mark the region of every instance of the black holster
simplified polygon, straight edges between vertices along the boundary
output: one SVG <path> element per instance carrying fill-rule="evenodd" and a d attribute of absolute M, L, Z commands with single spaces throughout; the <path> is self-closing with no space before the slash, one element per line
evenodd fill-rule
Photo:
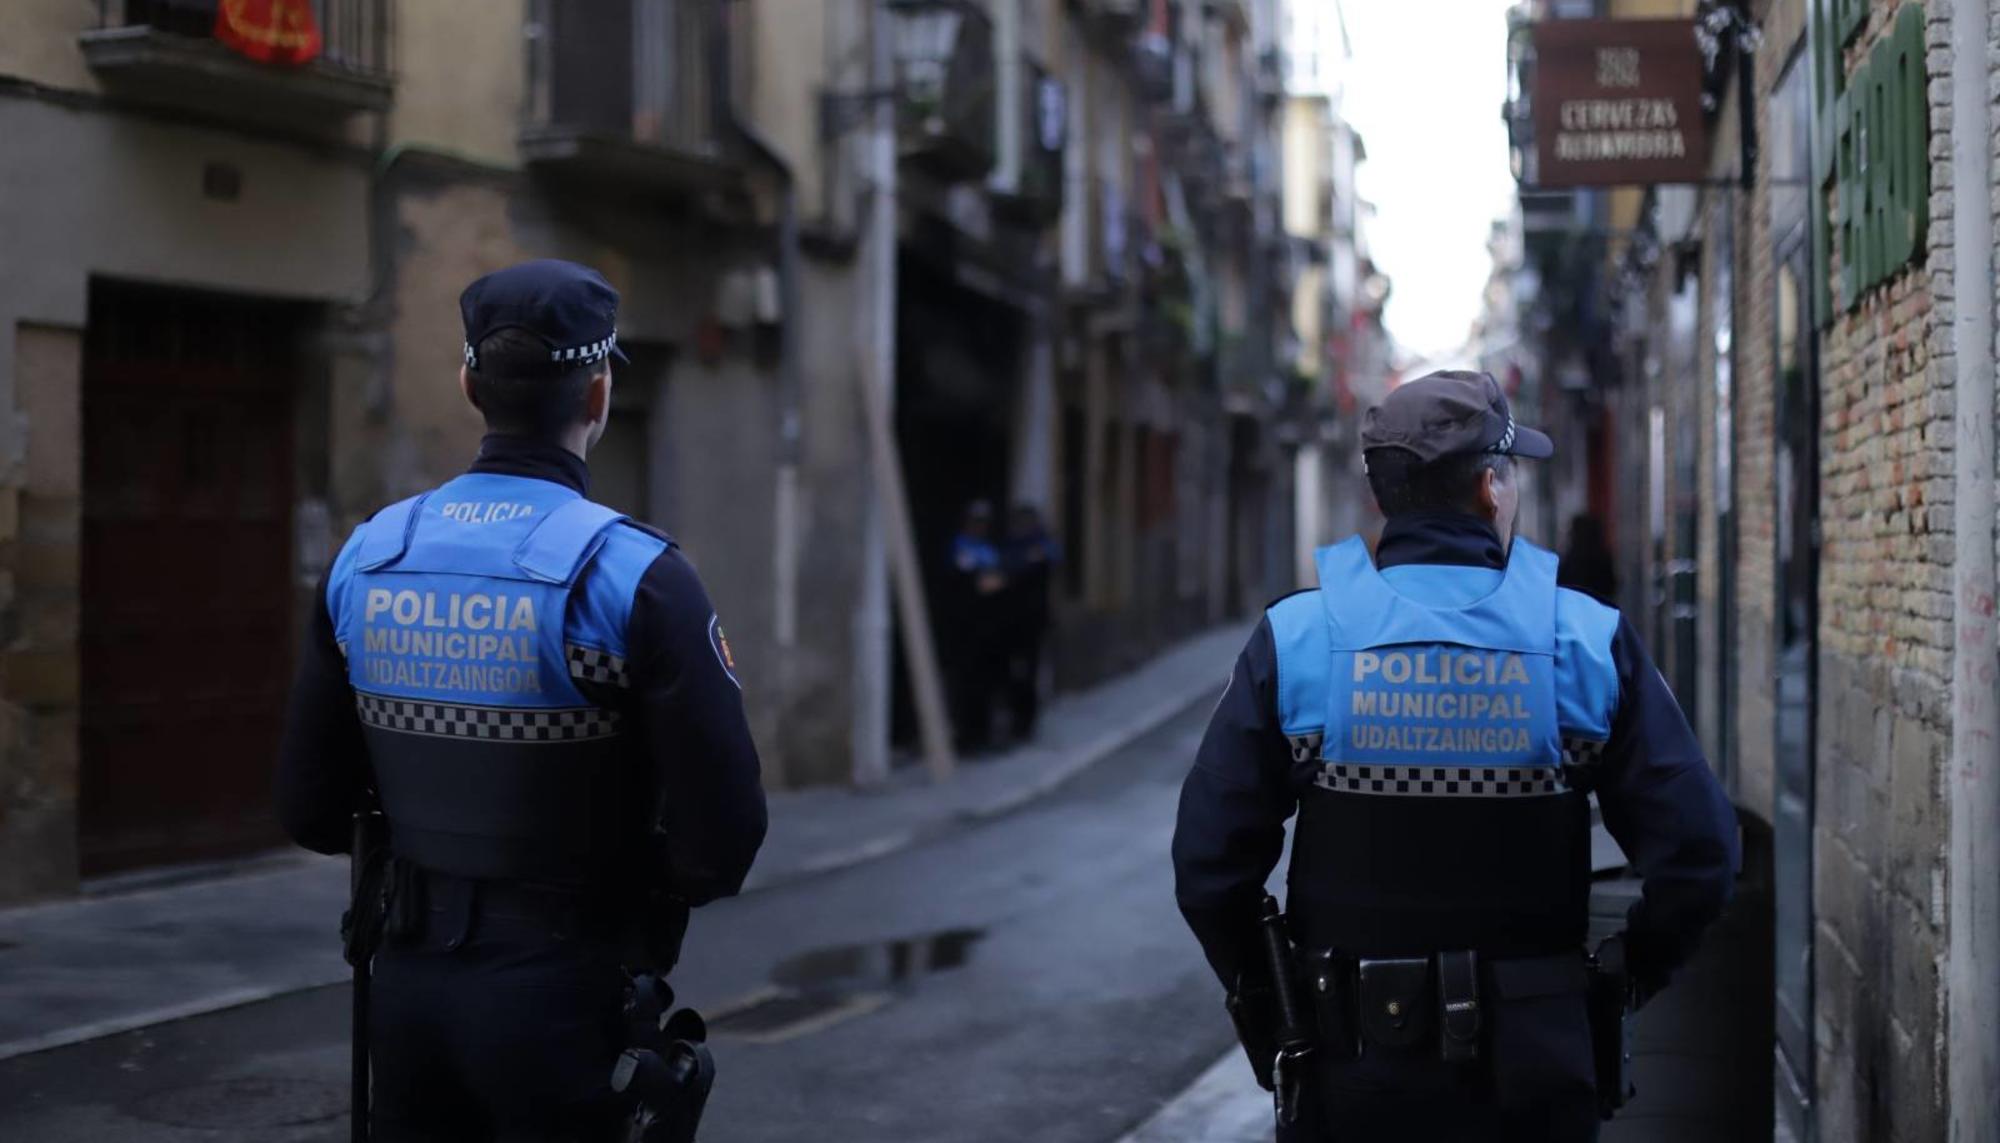
<path fill-rule="evenodd" d="M 1272 1070 L 1278 1050 L 1278 1023 L 1275 994 L 1266 982 L 1254 982 L 1245 975 L 1239 975 L 1236 986 L 1226 998 L 1227 1010 L 1257 1082 L 1266 1092 L 1274 1089 Z"/>
<path fill-rule="evenodd" d="M 1277 1118 L 1281 1125 L 1294 1121 L 1311 1071 L 1309 1064 L 1315 1045 L 1315 1020 L 1301 994 L 1300 974 L 1282 912 L 1274 898 L 1264 898 L 1259 919 L 1261 956 L 1240 973 L 1226 1000 L 1226 1007 L 1259 1086 L 1273 1093 Z"/>
<path fill-rule="evenodd" d="M 1314 1070 L 1315 1029 L 1312 1016 L 1306 1009 L 1300 995 L 1297 965 L 1287 923 L 1276 900 L 1266 895 L 1261 906 L 1260 931 L 1269 969 L 1276 1016 L 1276 1047 L 1271 1073 L 1276 1122 L 1281 1129 L 1295 1121 Z"/>
<path fill-rule="evenodd" d="M 394 894 L 391 857 L 386 842 L 386 824 L 379 813 L 355 814 L 352 838 L 350 902 L 340 921 L 344 960 L 353 968 L 365 972 L 382 940 Z"/>
<path fill-rule="evenodd" d="M 693 1009 L 674 1009 L 675 996 L 663 975 L 647 972 L 634 975 L 627 992 L 623 1014 L 629 1045 L 615 1064 L 610 1086 L 636 1102 L 625 1138 L 628 1143 L 693 1143 L 717 1070 L 706 1043 L 706 1023 Z"/>
<path fill-rule="evenodd" d="M 1587 962 L 1588 980 L 1587 1004 L 1594 1061 L 1599 1112 L 1602 1118 L 1609 1121 L 1636 1093 L 1630 1075 L 1629 1015 L 1631 1011 L 1632 989 L 1622 938 L 1616 936 L 1605 940 Z"/>

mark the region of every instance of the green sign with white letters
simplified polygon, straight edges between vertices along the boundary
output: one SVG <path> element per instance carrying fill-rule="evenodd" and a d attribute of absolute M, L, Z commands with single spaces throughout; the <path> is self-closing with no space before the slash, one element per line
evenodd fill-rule
<path fill-rule="evenodd" d="M 1830 211 L 1815 195 L 1816 302 L 1823 322 L 1830 321 L 1834 311 L 1827 273 L 1837 233 L 1841 262 L 1839 307 L 1852 311 L 1867 293 L 1894 277 L 1923 252 L 1929 193 L 1928 114 L 1924 8 L 1917 2 L 1904 3 L 1869 51 L 1848 71 L 1845 51 L 1867 26 L 1868 0 L 1814 0 L 1812 25 L 1817 119 L 1814 153 L 1815 186 L 1832 199 Z"/>

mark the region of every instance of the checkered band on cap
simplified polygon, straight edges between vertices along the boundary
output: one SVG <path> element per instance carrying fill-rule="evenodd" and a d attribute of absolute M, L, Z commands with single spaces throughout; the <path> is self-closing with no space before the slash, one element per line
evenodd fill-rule
<path fill-rule="evenodd" d="M 551 351 L 551 360 L 557 362 L 583 364 L 591 363 L 605 358 L 615 349 L 617 342 L 616 328 L 605 338 L 580 346 L 558 348 Z"/>
<path fill-rule="evenodd" d="M 1506 453 L 1513 448 L 1516 438 L 1516 423 L 1509 413 L 1503 434 L 1487 451 L 1495 453 Z"/>
<path fill-rule="evenodd" d="M 593 363 L 608 357 L 618 344 L 615 328 L 608 337 L 583 345 L 551 349 L 551 362 L 580 365 Z M 473 370 L 479 369 L 477 351 L 469 341 L 463 344 L 464 365 Z"/>
<path fill-rule="evenodd" d="M 529 743 L 568 743 L 609 737 L 619 733 L 619 714 L 599 707 L 551 709 L 539 708 L 502 708 L 436 703 L 357 693 L 357 707 L 365 724 L 396 732 L 493 741 Z"/>
<path fill-rule="evenodd" d="M 1498 798 L 1560 795 L 1570 790 L 1561 769 L 1545 766 L 1418 766 L 1366 763 L 1346 763 L 1327 761 L 1313 781 L 1319 788 L 1339 793 L 1423 797 L 1465 797 Z"/>
<path fill-rule="evenodd" d="M 599 649 L 569 643 L 566 647 L 566 657 L 570 675 L 574 680 L 624 687 L 630 686 L 625 659 Z"/>

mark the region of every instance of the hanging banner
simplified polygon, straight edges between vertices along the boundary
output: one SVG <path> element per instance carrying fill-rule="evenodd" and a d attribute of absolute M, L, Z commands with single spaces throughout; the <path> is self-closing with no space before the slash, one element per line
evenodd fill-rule
<path fill-rule="evenodd" d="M 322 50 L 322 37 L 313 14 L 311 0 L 220 0 L 213 34 L 217 40 L 240 54 L 256 61 L 284 66 L 301 66 L 317 58 Z"/>
<path fill-rule="evenodd" d="M 1708 154 L 1702 95 L 1703 62 L 1691 20 L 1547 20 L 1534 25 L 1535 78 L 1532 100 L 1537 168 L 1531 182 L 1537 187 L 1631 186 L 1700 182 L 1706 178 Z"/>

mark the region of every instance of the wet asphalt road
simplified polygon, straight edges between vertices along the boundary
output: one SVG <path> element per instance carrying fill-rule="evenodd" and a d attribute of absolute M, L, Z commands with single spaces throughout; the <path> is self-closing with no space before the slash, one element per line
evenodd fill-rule
<path fill-rule="evenodd" d="M 1202 1072 L 1231 1042 L 1217 987 L 1173 907 L 1167 854 L 1177 791 L 1208 711 L 1200 703 L 1045 800 L 1018 813 L 843 872 L 725 902 L 699 912 L 675 986 L 717 1024 L 718 1085 L 704 1124 L 704 1140 L 837 1141 L 914 1140 L 1099 1143 L 1116 1139 Z M 331 1142 L 346 1139 L 347 991 L 337 986 L 0 1063 L 0 1140 Z"/>

